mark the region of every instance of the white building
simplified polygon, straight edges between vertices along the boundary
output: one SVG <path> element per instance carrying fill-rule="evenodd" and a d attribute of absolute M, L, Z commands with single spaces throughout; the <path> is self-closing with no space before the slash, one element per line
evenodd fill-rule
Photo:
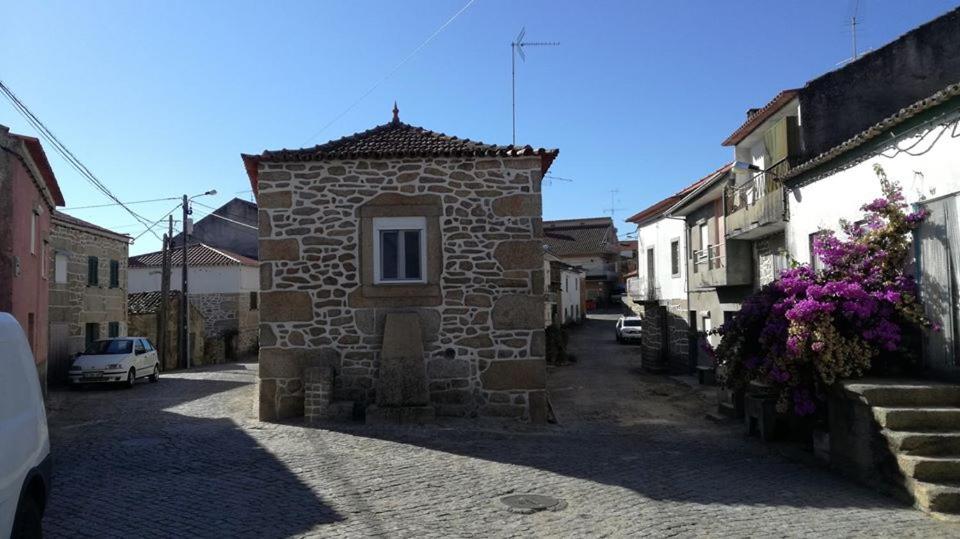
<path fill-rule="evenodd" d="M 811 257 L 811 248 L 815 235 L 827 229 L 839 232 L 841 218 L 854 223 L 862 217 L 861 206 L 881 196 L 881 190 L 875 167 L 879 165 L 888 178 L 899 182 L 908 204 L 930 210 L 931 215 L 916 234 L 916 271 L 920 286 L 920 298 L 930 318 L 944 328 L 941 332 L 928 332 L 924 350 L 926 367 L 936 374 L 949 378 L 960 377 L 959 355 L 956 347 L 960 342 L 960 290 L 956 283 L 960 282 L 960 83 L 952 85 L 886 118 L 847 141 L 792 169 L 784 179 L 789 195 L 790 218 L 786 231 L 787 244 L 795 260 L 817 264 Z"/>
<path fill-rule="evenodd" d="M 189 246 L 187 258 L 189 301 L 203 313 L 205 324 L 205 340 L 204 359 L 211 362 L 235 359 L 257 349 L 259 318 L 258 314 L 259 266 L 257 260 L 199 243 Z M 159 251 L 130 257 L 128 273 L 128 293 L 161 291 L 161 255 Z M 181 290 L 182 276 L 182 250 L 178 247 L 172 251 L 170 289 L 174 291 Z"/>
<path fill-rule="evenodd" d="M 585 316 L 584 309 L 586 271 L 582 268 L 571 266 L 563 262 L 557 257 L 549 253 L 545 253 L 544 260 L 544 266 L 545 282 L 549 283 L 545 316 L 547 326 L 552 323 L 562 325 L 581 322 Z"/>

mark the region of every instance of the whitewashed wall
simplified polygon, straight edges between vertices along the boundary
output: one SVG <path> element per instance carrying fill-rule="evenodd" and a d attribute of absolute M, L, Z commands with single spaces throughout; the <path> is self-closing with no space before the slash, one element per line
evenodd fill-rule
<path fill-rule="evenodd" d="M 240 291 L 246 291 L 257 290 L 259 281 L 259 269 L 237 266 L 217 266 L 188 268 L 188 285 L 191 294 L 236 293 Z M 128 293 L 155 291 L 161 290 L 160 268 L 128 268 Z M 173 266 L 171 274 L 170 290 L 181 290 L 181 267 Z M 252 271 L 252 277 L 247 274 Z"/>
<path fill-rule="evenodd" d="M 798 262 L 810 263 L 809 236 L 821 229 L 839 230 L 839 220 L 844 218 L 854 222 L 861 218 L 860 206 L 881 196 L 880 185 L 873 168 L 875 164 L 881 164 L 889 179 L 900 182 L 907 202 L 912 203 L 922 199 L 930 199 L 960 191 L 960 137 L 954 138 L 949 128 L 931 149 L 922 155 L 916 156 L 901 153 L 892 159 L 878 155 L 795 190 L 788 196 L 790 217 L 786 230 L 787 249 Z M 937 127 L 912 151 L 916 153 L 926 148 L 943 127 Z M 909 147 L 920 135 L 899 141 L 900 148 Z M 884 153 L 893 155 L 892 144 Z"/>
<path fill-rule="evenodd" d="M 686 299 L 686 254 L 685 221 L 680 218 L 662 218 L 658 220 L 638 228 L 638 274 L 642 295 L 647 282 L 647 249 L 654 246 L 656 286 L 660 288 L 660 299 Z M 679 263 L 680 275 L 675 277 L 671 273 L 671 259 L 670 242 L 679 238 Z"/>
<path fill-rule="evenodd" d="M 580 298 L 581 290 L 584 285 L 585 273 L 575 271 L 563 270 L 561 273 L 561 301 L 559 307 L 563 323 L 576 321 L 585 314 L 580 311 Z"/>

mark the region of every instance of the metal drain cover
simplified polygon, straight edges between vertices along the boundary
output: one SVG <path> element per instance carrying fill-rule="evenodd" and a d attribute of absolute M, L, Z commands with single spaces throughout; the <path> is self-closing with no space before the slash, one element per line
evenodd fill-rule
<path fill-rule="evenodd" d="M 536 494 L 519 494 L 501 497 L 500 501 L 508 507 L 512 511 L 525 514 L 533 513 L 547 510 L 552 511 L 557 511 L 563 509 L 567 504 L 563 501 L 553 497 Z"/>

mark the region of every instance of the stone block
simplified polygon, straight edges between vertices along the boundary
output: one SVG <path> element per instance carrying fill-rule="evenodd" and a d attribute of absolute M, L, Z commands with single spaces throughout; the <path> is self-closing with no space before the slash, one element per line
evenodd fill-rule
<path fill-rule="evenodd" d="M 546 362 L 542 359 L 532 359 L 528 360 L 504 360 L 491 362 L 489 366 L 481 375 L 481 381 L 485 390 L 521 390 L 525 389 L 536 390 L 543 390 L 546 385 Z"/>
<path fill-rule="evenodd" d="M 265 209 L 282 208 L 290 208 L 292 205 L 292 195 L 290 191 L 277 191 L 263 192 L 261 191 L 258 195 L 257 200 L 258 206 Z"/>
<path fill-rule="evenodd" d="M 260 293 L 260 316 L 262 321 L 273 322 L 314 321 L 312 298 L 308 292 L 292 291 L 266 291 Z"/>
<path fill-rule="evenodd" d="M 276 403 L 276 419 L 279 420 L 301 417 L 304 415 L 304 398 L 302 394 L 292 394 L 290 395 L 278 395 Z"/>
<path fill-rule="evenodd" d="M 520 295 L 504 295 L 497 300 L 492 310 L 493 325 L 495 329 L 544 329 L 544 300 L 542 296 Z"/>
<path fill-rule="evenodd" d="M 531 270 L 543 268 L 543 243 L 538 240 L 510 240 L 500 242 L 494 250 L 494 257 L 500 264 L 504 270 Z"/>
<path fill-rule="evenodd" d="M 533 391 L 528 394 L 529 408 L 529 418 L 531 423 L 538 424 L 546 424 L 549 419 L 549 407 L 546 391 Z"/>
<path fill-rule="evenodd" d="M 267 291 L 273 289 L 273 268 L 271 263 L 260 263 L 260 291 Z"/>
<path fill-rule="evenodd" d="M 300 259 L 300 248 L 298 240 L 293 238 L 285 239 L 261 239 L 259 242 L 259 255 L 261 260 L 268 261 L 295 261 Z"/>
<path fill-rule="evenodd" d="M 531 335 L 529 354 L 532 357 L 545 357 L 545 330 L 535 330 Z"/>
<path fill-rule="evenodd" d="M 379 407 L 425 405 L 429 403 L 429 396 L 423 350 L 422 333 L 420 325 L 420 317 L 415 313 L 390 313 L 386 316 L 380 362 L 380 369 L 377 385 L 377 403 Z"/>
<path fill-rule="evenodd" d="M 267 324 L 260 324 L 259 329 L 259 345 L 263 347 L 270 347 L 275 346 L 276 342 L 276 337 L 271 327 Z"/>
<path fill-rule="evenodd" d="M 427 366 L 428 378 L 432 380 L 458 378 L 467 378 L 470 374 L 470 361 L 461 359 L 447 359 L 435 359 L 429 362 Z"/>
<path fill-rule="evenodd" d="M 493 205 L 493 210 L 495 215 L 505 217 L 515 217 L 519 216 L 538 217 L 542 214 L 542 210 L 541 197 L 538 195 L 526 194 L 518 194 L 500 197 L 494 200 Z"/>
<path fill-rule="evenodd" d="M 458 339 L 455 344 L 459 346 L 476 349 L 489 348 L 493 347 L 493 340 L 486 334 L 481 334 L 475 336 Z"/>
<path fill-rule="evenodd" d="M 276 407 L 276 384 L 275 380 L 257 380 L 258 396 L 258 418 L 262 421 L 273 421 L 278 419 Z"/>
<path fill-rule="evenodd" d="M 319 367 L 336 369 L 339 365 L 339 353 L 333 348 L 294 348 L 260 347 L 259 360 L 260 377 L 264 379 L 303 379 L 305 369 Z"/>

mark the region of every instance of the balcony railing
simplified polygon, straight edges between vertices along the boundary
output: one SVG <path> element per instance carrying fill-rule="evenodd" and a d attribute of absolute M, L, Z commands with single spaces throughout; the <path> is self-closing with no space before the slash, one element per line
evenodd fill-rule
<path fill-rule="evenodd" d="M 759 235 L 783 227 L 786 218 L 782 184 L 779 178 L 791 168 L 787 157 L 766 169 L 755 174 L 744 184 L 734 187 L 728 187 L 725 193 L 726 219 L 727 238 L 733 238 L 754 231 Z"/>
<path fill-rule="evenodd" d="M 660 293 L 660 289 L 656 284 L 656 280 L 649 280 L 644 277 L 635 277 L 627 280 L 627 291 L 629 296 L 635 301 L 651 301 L 659 299 Z"/>
<path fill-rule="evenodd" d="M 751 250 L 749 242 L 733 241 L 734 242 L 711 245 L 704 249 L 694 250 L 689 261 L 689 289 L 695 289 L 710 287 L 749 284 L 752 276 L 751 269 L 752 265 Z"/>

